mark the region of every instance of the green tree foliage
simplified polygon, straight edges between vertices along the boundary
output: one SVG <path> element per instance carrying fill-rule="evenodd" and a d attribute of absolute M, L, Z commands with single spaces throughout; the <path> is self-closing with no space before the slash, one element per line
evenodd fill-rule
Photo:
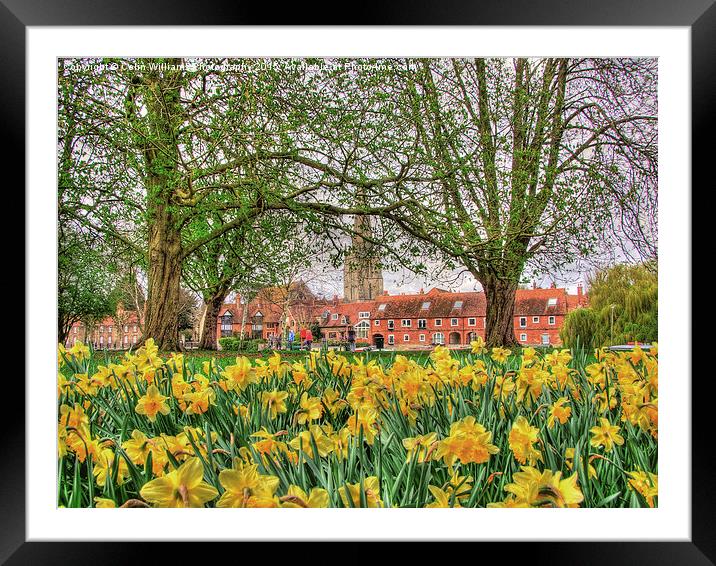
<path fill-rule="evenodd" d="M 598 327 L 598 319 L 594 312 L 591 308 L 579 308 L 567 314 L 560 332 L 560 336 L 564 345 L 569 348 L 583 348 L 592 349 L 600 345 L 597 341 L 599 332 Z"/>
<path fill-rule="evenodd" d="M 113 280 L 114 270 L 104 254 L 76 234 L 63 230 L 60 234 L 60 252 L 58 256 L 58 340 L 64 343 L 73 324 L 81 321 L 90 326 L 95 322 L 113 314 L 117 306 L 118 294 L 114 291 Z"/>
<path fill-rule="evenodd" d="M 658 276 L 649 264 L 631 265 L 621 264 L 599 272 L 588 282 L 590 307 L 576 310 L 567 315 L 561 334 L 563 341 L 570 346 L 574 346 L 578 337 L 580 344 L 587 346 L 604 346 L 635 341 L 651 343 L 658 340 Z"/>

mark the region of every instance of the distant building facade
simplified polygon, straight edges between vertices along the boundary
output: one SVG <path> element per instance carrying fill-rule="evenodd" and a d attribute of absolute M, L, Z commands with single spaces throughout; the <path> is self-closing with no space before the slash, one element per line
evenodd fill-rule
<path fill-rule="evenodd" d="M 300 312 L 301 316 L 288 316 L 281 324 L 281 313 L 259 297 L 250 302 L 246 310 L 248 320 L 244 326 L 245 335 L 264 338 L 292 329 L 297 333 L 302 327 L 319 326 L 322 337 L 329 341 L 346 341 L 349 330 L 355 331 L 356 341 L 397 349 L 412 349 L 429 348 L 437 344 L 455 347 L 466 346 L 478 336 L 485 338 L 486 301 L 484 292 L 453 292 L 434 288 L 426 293 L 391 295 L 385 292 L 373 300 L 349 301 L 337 299 L 327 300 L 306 294 L 301 301 L 296 301 L 290 310 L 292 314 Z M 561 345 L 560 330 L 568 313 L 587 304 L 587 298 L 580 284 L 575 295 L 570 295 L 565 288 L 538 288 L 517 290 L 513 323 L 515 338 L 522 345 Z M 220 317 L 218 323 L 219 336 L 236 334 L 242 326 L 236 322 L 243 305 L 224 305 L 222 311 L 228 319 Z"/>
<path fill-rule="evenodd" d="M 78 342 L 92 345 L 94 349 L 125 350 L 134 347 L 142 338 L 142 325 L 143 321 L 136 311 L 123 309 L 121 305 L 117 309 L 117 313 L 89 326 L 85 323 L 80 321 L 73 324 L 65 341 L 65 346 L 69 348 Z"/>

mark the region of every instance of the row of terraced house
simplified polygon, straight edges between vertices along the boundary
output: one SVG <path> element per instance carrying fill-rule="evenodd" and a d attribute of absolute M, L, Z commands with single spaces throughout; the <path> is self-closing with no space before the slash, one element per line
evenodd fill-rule
<path fill-rule="evenodd" d="M 265 339 L 275 336 L 285 337 L 290 329 L 298 336 L 301 328 L 319 326 L 321 335 L 314 337 L 314 343 L 324 339 L 329 343 L 344 342 L 352 331 L 358 344 L 399 349 L 416 349 L 440 344 L 457 347 L 467 345 L 478 336 L 485 337 L 486 300 L 484 292 L 453 292 L 435 288 L 427 292 L 391 295 L 386 292 L 372 300 L 344 301 L 335 296 L 332 300 L 318 298 L 304 289 L 298 300 L 281 304 L 266 300 L 266 294 L 260 294 L 246 305 L 239 294 L 233 301 L 222 306 L 217 322 L 217 337 L 239 335 L 243 329 L 244 336 Z M 517 341 L 525 345 L 561 345 L 559 333 L 567 312 L 586 305 L 587 299 L 580 284 L 575 295 L 553 285 L 549 288 L 518 289 L 516 297 L 514 315 L 514 330 Z"/>

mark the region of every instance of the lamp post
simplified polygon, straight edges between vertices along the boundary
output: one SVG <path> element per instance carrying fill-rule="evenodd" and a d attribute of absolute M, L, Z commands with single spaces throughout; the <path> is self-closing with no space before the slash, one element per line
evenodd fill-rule
<path fill-rule="evenodd" d="M 613 317 L 614 309 L 616 306 L 615 304 L 611 304 L 610 307 L 611 322 L 610 327 L 610 342 L 613 347 L 613 341 Z"/>

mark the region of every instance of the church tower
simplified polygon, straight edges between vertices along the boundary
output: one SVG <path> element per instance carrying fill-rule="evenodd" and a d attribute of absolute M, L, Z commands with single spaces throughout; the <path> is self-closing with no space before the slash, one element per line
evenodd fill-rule
<path fill-rule="evenodd" d="M 365 301 L 370 301 L 383 294 L 384 283 L 379 259 L 375 254 L 374 245 L 367 241 L 363 236 L 371 239 L 372 233 L 369 216 L 356 215 L 354 222 L 354 233 L 351 246 L 346 255 L 344 266 L 344 301 L 348 302 Z"/>

